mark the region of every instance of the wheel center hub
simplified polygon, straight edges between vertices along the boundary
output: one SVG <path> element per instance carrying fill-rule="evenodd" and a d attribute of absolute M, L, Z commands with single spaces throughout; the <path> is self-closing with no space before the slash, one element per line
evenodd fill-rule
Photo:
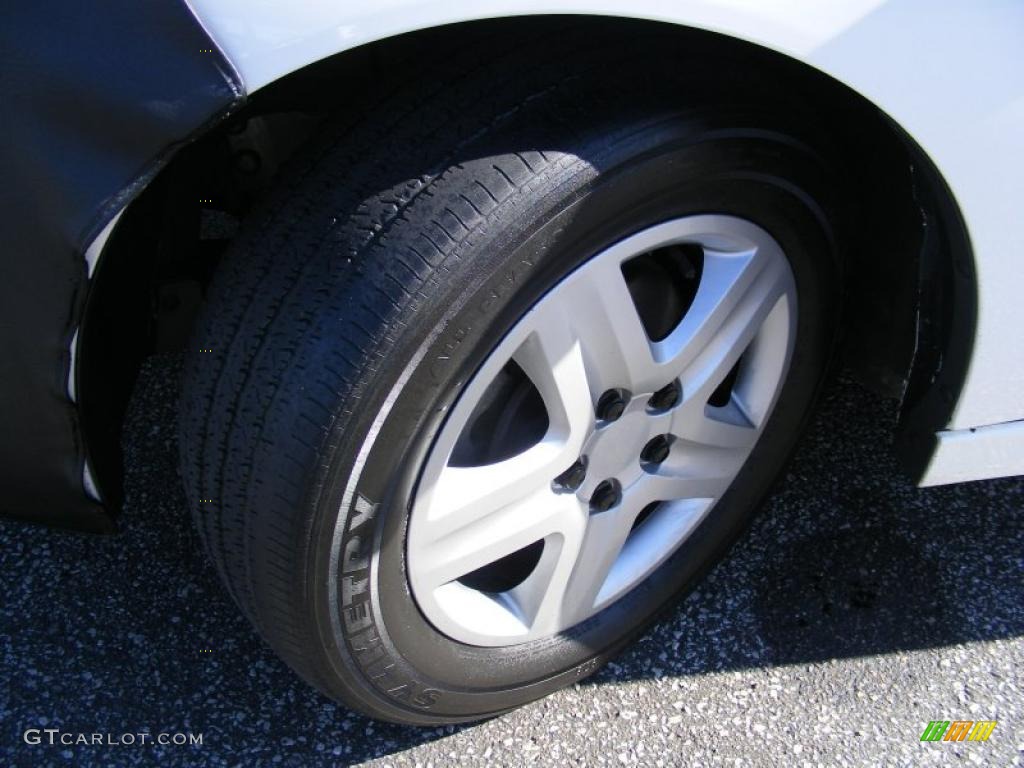
<path fill-rule="evenodd" d="M 618 420 L 598 428 L 585 443 L 583 453 L 587 458 L 587 476 L 577 492 L 581 499 L 589 499 L 602 481 L 616 478 L 623 488 L 627 488 L 642 476 L 643 470 L 640 463 L 640 454 L 651 435 L 650 420 L 641 407 L 634 410 L 628 409 Z"/>

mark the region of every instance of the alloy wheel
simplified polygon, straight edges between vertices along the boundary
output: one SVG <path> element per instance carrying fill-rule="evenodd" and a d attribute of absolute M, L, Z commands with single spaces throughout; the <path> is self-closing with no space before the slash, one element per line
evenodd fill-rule
<path fill-rule="evenodd" d="M 677 549 L 715 507 L 749 457 L 775 401 L 789 366 L 796 323 L 796 287 L 787 259 L 771 235 L 751 222 L 725 215 L 697 215 L 651 226 L 613 245 L 578 267 L 537 302 L 496 346 L 458 398 L 424 464 L 408 525 L 407 566 L 412 593 L 428 621 L 454 640 L 480 646 L 512 645 L 559 634 L 591 617 L 639 584 Z"/>

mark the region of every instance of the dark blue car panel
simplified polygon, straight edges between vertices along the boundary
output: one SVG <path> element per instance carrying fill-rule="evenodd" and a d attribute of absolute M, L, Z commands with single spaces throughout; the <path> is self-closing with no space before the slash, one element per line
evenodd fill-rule
<path fill-rule="evenodd" d="M 181 0 L 42 3 L 18 0 L 5 5 L 0 33 L 0 110 L 4 129 L 0 139 L 0 255 L 3 267 L 0 282 L 0 472 L 0 514 L 100 532 L 112 528 L 110 513 L 86 494 L 82 471 L 88 453 L 77 409 L 68 396 L 71 344 L 89 288 L 84 250 L 116 213 L 138 193 L 180 145 L 231 110 L 242 100 L 242 87 L 234 71 Z"/>

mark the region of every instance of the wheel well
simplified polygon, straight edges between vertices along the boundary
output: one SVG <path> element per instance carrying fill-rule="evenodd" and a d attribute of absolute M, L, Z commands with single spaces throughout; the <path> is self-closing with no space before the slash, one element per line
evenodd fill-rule
<path fill-rule="evenodd" d="M 112 510 L 119 505 L 121 478 L 120 428 L 138 370 L 146 354 L 184 348 L 210 276 L 239 223 L 277 176 L 278 171 L 328 115 L 354 120 L 371 108 L 381 92 L 397 86 L 421 55 L 494 35 L 524 34 L 524 39 L 546 25 L 589 24 L 613 29 L 627 43 L 636 31 L 656 29 L 707 68 L 707 77 L 735 83 L 755 74 L 759 89 L 776 90 L 781 102 L 798 101 L 813 111 L 840 153 L 847 196 L 853 203 L 843 359 L 869 387 L 901 400 L 900 448 L 914 474 L 925 467 L 935 431 L 945 426 L 958 397 L 973 339 L 975 304 L 973 265 L 965 229 L 949 190 L 923 151 L 892 120 L 854 91 L 809 66 L 769 50 L 722 35 L 659 23 L 607 18 L 536 17 L 465 23 L 412 33 L 370 44 L 310 65 L 256 92 L 243 109 L 180 150 L 149 186 L 128 207 L 106 247 L 90 291 L 81 328 L 77 382 L 85 443 L 101 493 Z"/>

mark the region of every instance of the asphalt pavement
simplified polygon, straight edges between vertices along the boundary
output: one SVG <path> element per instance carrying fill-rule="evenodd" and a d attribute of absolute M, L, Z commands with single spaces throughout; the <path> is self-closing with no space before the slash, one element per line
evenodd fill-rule
<path fill-rule="evenodd" d="M 490 722 L 458 728 L 417 729 L 377 723 L 334 704 L 302 683 L 262 643 L 226 597 L 192 532 L 176 469 L 175 402 L 180 364 L 174 355 L 148 361 L 131 407 L 126 430 L 126 499 L 120 535 L 98 538 L 0 521 L 0 765 L 378 765 L 382 766 L 599 765 L 789 766 L 1024 765 L 1024 478 L 918 490 L 899 473 L 890 448 L 895 406 L 841 377 L 829 387 L 814 425 L 750 533 L 693 594 L 615 662 L 585 682 Z M 987 742 L 920 742 L 930 720 L 997 720 Z M 59 739 L 97 733 L 124 742 L 123 734 L 201 734 L 202 745 L 61 744 Z"/>

